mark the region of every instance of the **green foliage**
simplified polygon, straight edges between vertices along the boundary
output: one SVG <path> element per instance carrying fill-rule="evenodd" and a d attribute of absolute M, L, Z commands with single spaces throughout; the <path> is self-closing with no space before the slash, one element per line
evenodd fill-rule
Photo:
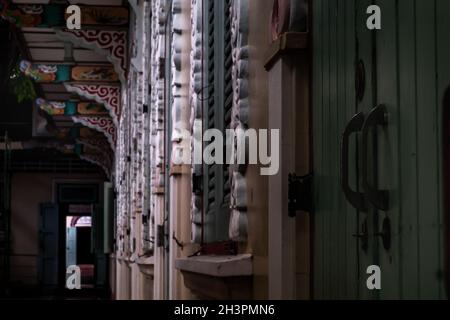
<path fill-rule="evenodd" d="M 26 101 L 34 101 L 37 97 L 33 82 L 30 78 L 26 76 L 21 72 L 19 66 L 18 62 L 11 72 L 9 82 L 10 86 L 10 90 L 16 95 L 17 101 L 19 103 Z"/>

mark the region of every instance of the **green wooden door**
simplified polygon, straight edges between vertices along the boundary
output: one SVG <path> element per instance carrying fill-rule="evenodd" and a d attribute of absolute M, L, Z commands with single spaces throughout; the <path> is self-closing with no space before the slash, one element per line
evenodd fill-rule
<path fill-rule="evenodd" d="M 314 45 L 313 68 L 313 149 L 315 184 L 314 201 L 315 205 L 314 222 L 314 259 L 313 264 L 314 286 L 313 297 L 317 299 L 358 298 L 359 268 L 358 239 L 352 236 L 357 234 L 360 212 L 348 203 L 342 193 L 339 183 L 340 155 L 340 137 L 348 122 L 357 112 L 354 84 L 354 70 L 356 45 L 355 38 L 355 1 L 320 1 L 313 1 L 313 33 Z M 357 154 L 356 135 L 352 134 L 349 140 L 349 169 L 357 166 Z M 358 170 L 349 170 L 349 183 L 357 192 Z"/>
<path fill-rule="evenodd" d="M 54 289 L 58 286 L 59 256 L 59 212 L 57 204 L 40 204 L 39 229 L 39 245 L 38 268 L 38 279 L 41 286 L 46 289 Z"/>
<path fill-rule="evenodd" d="M 389 210 L 380 212 L 379 223 L 387 217 L 392 220 L 392 248 L 388 250 L 380 249 L 379 254 L 380 265 L 383 273 L 385 288 L 379 292 L 381 298 L 434 299 L 446 298 L 446 293 L 443 286 L 443 266 L 442 181 L 441 158 L 442 154 L 441 129 L 442 102 L 445 89 L 450 83 L 449 79 L 450 67 L 448 62 L 449 42 L 445 35 L 450 29 L 450 6 L 448 1 L 438 0 L 434 1 L 418 0 L 413 3 L 406 0 L 396 2 L 386 0 L 378 2 L 383 11 L 383 29 L 376 33 L 377 104 L 385 104 L 388 112 L 388 127 L 378 132 L 378 180 L 379 188 L 388 190 L 391 198 Z"/>
<path fill-rule="evenodd" d="M 437 299 L 446 297 L 443 285 L 443 247 L 441 149 L 441 113 L 444 91 L 450 84 L 450 65 L 448 61 L 450 46 L 446 34 L 450 28 L 450 4 L 444 0 L 419 0 L 412 2 L 408 0 L 380 0 L 376 2 L 382 13 L 382 30 L 368 31 L 366 8 L 373 3 L 368 0 L 315 0 L 313 9 L 314 25 L 314 68 L 313 93 L 315 192 L 314 297 L 319 298 L 394 299 L 399 298 Z M 340 169 L 347 166 L 342 163 L 339 147 L 343 133 L 355 113 L 364 119 L 364 124 L 348 137 L 348 183 L 353 192 L 362 193 L 365 204 L 362 208 L 351 204 L 339 184 Z M 366 268 L 375 264 L 381 268 L 381 290 L 368 290 Z"/>

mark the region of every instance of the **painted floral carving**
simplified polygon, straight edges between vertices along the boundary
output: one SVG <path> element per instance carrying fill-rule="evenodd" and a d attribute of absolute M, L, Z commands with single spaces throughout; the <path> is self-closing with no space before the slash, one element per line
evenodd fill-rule
<path fill-rule="evenodd" d="M 106 115 L 109 113 L 108 112 L 102 104 L 100 104 L 92 102 L 79 102 L 77 106 L 77 113 L 81 115 Z"/>
<path fill-rule="evenodd" d="M 35 4 L 15 4 L 10 0 L 0 0 L 0 17 L 19 27 L 61 27 L 66 25 L 66 19 L 69 15 L 66 12 L 67 5 L 63 3 Z M 80 6 L 81 12 L 82 25 L 87 26 L 97 25 L 108 26 L 127 26 L 129 19 L 129 14 L 128 9 L 124 7 L 104 6 Z"/>
<path fill-rule="evenodd" d="M 27 76 L 33 79 L 34 81 L 42 83 L 55 82 L 66 81 L 70 80 L 70 67 L 65 65 L 51 65 L 33 64 L 29 61 L 23 59 L 20 63 L 20 71 Z"/>
<path fill-rule="evenodd" d="M 50 27 L 61 26 L 65 24 L 65 15 L 64 15 L 66 6 L 61 4 L 48 5 L 32 4 L 14 4 L 9 0 L 0 0 L 0 17 L 20 28 L 23 27 Z"/>
<path fill-rule="evenodd" d="M 37 98 L 35 102 L 36 106 L 47 113 L 48 114 L 52 116 L 59 115 L 64 115 L 66 106 L 66 103 L 64 102 L 48 101 L 44 99 L 40 98 Z"/>
<path fill-rule="evenodd" d="M 43 11 L 43 7 L 40 5 L 25 5 L 19 6 L 11 5 L 10 1 L 6 0 L 1 0 L 0 5 L 0 17 L 5 20 L 19 27 L 32 27 L 38 25 L 42 23 L 42 19 L 41 15 Z"/>
<path fill-rule="evenodd" d="M 71 74 L 73 80 L 78 81 L 85 81 L 89 82 L 90 81 L 111 82 L 115 82 L 119 81 L 118 76 L 112 67 L 94 66 L 79 66 L 73 68 Z"/>
<path fill-rule="evenodd" d="M 107 7 L 107 8 L 99 6 L 81 6 L 82 16 L 82 25 L 99 25 L 122 26 L 127 26 L 129 19 L 129 14 L 128 10 L 124 7 Z"/>

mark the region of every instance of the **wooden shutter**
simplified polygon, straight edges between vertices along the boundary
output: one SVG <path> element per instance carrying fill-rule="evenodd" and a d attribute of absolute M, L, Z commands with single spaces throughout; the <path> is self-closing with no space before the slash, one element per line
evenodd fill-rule
<path fill-rule="evenodd" d="M 222 1 L 209 0 L 207 4 L 206 21 L 206 68 L 205 100 L 206 105 L 204 118 L 205 124 L 205 129 L 218 129 L 224 134 L 226 129 L 231 127 L 232 91 L 232 78 L 231 74 L 232 64 L 230 0 Z M 214 242 L 228 240 L 229 209 L 230 197 L 229 169 L 227 165 L 212 164 L 205 167 L 204 195 L 205 221 L 204 232 L 206 242 Z"/>
<path fill-rule="evenodd" d="M 216 53 L 218 44 L 216 34 L 217 30 L 216 25 L 216 4 L 214 0 L 207 1 L 207 10 L 206 49 L 206 77 L 207 83 L 205 84 L 206 98 L 205 96 L 206 104 L 204 119 L 205 123 L 204 129 L 206 130 L 215 128 L 218 129 L 216 119 L 217 114 L 216 105 L 217 84 L 216 77 Z M 205 165 L 204 199 L 205 203 L 204 220 L 204 233 L 206 242 L 212 242 L 216 240 L 215 229 L 215 214 L 217 211 L 218 196 L 217 179 L 218 175 L 217 164 Z"/>
<path fill-rule="evenodd" d="M 232 72 L 232 65 L 233 67 L 232 57 L 231 12 L 230 13 L 231 0 L 225 0 L 224 16 L 224 73 L 223 71 L 224 79 L 224 104 L 223 113 L 224 129 L 231 129 L 232 110 L 233 102 Z M 229 206 L 230 202 L 231 192 L 230 176 L 229 171 L 229 166 L 225 164 L 223 167 L 223 204 Z"/>

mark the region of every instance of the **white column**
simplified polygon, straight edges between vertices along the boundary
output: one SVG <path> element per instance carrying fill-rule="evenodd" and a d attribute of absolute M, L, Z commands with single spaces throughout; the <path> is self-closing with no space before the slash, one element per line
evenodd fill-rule
<path fill-rule="evenodd" d="M 288 65 L 286 59 L 279 59 L 269 72 L 269 129 L 280 129 L 281 142 L 280 151 L 280 169 L 278 174 L 269 177 L 269 299 L 294 299 L 295 295 L 296 277 L 295 279 L 296 266 L 295 243 L 296 239 L 295 228 L 296 220 L 288 216 L 288 173 L 295 173 L 295 117 L 291 116 L 295 113 L 293 86 L 293 67 Z"/>

